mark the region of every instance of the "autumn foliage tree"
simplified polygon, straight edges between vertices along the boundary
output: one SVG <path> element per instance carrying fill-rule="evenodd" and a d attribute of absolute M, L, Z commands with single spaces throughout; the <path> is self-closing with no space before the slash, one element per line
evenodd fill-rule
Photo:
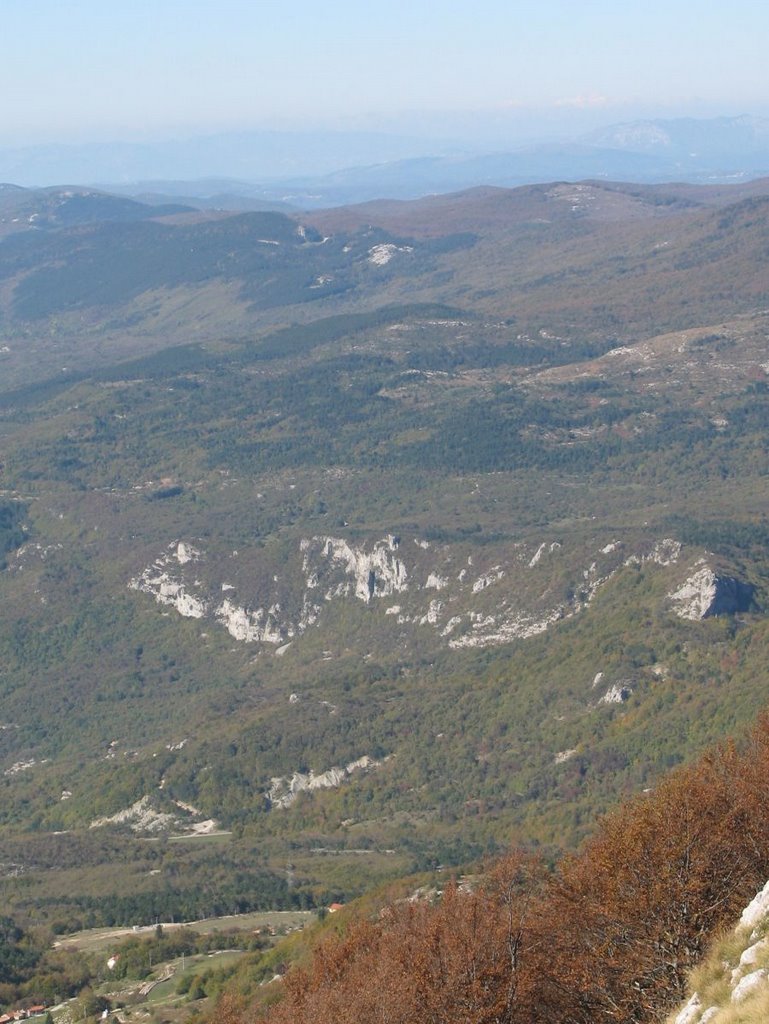
<path fill-rule="evenodd" d="M 635 798 L 602 821 L 593 839 L 548 875 L 539 861 L 515 852 L 494 865 L 476 891 L 463 891 L 451 884 L 437 903 L 405 901 L 386 908 L 376 921 L 360 921 L 320 944 L 307 969 L 294 968 L 284 977 L 284 998 L 267 1013 L 270 1024 L 508 1024 L 639 1024 L 653 1020 L 683 995 L 687 971 L 698 962 L 715 931 L 732 919 L 769 876 L 769 718 L 763 717 L 740 749 L 728 744 L 669 776 L 655 791 Z M 239 1018 L 249 1022 L 248 1009 Z"/>
<path fill-rule="evenodd" d="M 342 937 L 334 937 L 319 948 L 308 971 L 290 971 L 285 980 L 285 1000 L 270 1014 L 270 1022 L 325 1021 L 353 1024 L 363 1020 L 378 1024 L 446 1024 L 450 1021 L 485 1024 L 508 1019 L 518 999 L 523 976 L 518 961 L 529 908 L 545 874 L 539 862 L 523 855 L 513 855 L 496 865 L 483 886 L 474 892 L 463 892 L 451 883 L 435 905 L 425 901 L 405 902 L 386 908 L 379 922 L 358 922 Z"/>
<path fill-rule="evenodd" d="M 753 770 L 749 759 L 728 748 L 703 758 L 696 766 L 675 773 L 650 796 L 633 801 L 605 820 L 595 838 L 577 855 L 563 864 L 548 888 L 541 927 L 553 953 L 549 964 L 542 962 L 538 1002 L 567 1013 L 566 1020 L 578 1022 L 650 1020 L 665 1005 L 683 994 L 687 972 L 700 959 L 713 932 L 751 898 L 769 874 L 769 836 L 760 811 L 760 793 L 743 783 Z"/>

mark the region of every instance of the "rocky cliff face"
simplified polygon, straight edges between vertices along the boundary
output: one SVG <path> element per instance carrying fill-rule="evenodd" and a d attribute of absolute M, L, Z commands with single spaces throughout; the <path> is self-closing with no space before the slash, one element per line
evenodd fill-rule
<path fill-rule="evenodd" d="M 376 542 L 369 551 L 353 546 L 343 539 L 326 536 L 301 539 L 302 567 L 307 590 L 322 590 L 324 599 L 328 601 L 336 597 L 353 595 L 367 604 L 376 598 L 387 597 L 408 589 L 408 573 L 404 563 L 397 553 L 400 545 L 400 539 L 390 535 L 384 540 Z"/>
<path fill-rule="evenodd" d="M 668 595 L 677 615 L 682 618 L 692 620 L 700 620 L 713 616 L 747 611 L 752 606 L 754 591 L 753 587 L 730 576 L 719 573 L 703 558 L 694 565 L 691 573 L 677 589 Z"/>
<path fill-rule="evenodd" d="M 358 545 L 345 538 L 323 535 L 299 539 L 283 561 L 281 574 L 261 573 L 260 587 L 238 566 L 244 555 L 233 552 L 224 567 L 191 542 L 175 540 L 160 557 L 128 584 L 186 617 L 210 620 L 241 642 L 269 646 L 281 654 L 310 628 L 322 624 L 324 609 L 334 602 L 357 600 L 399 627 L 404 641 L 429 628 L 436 643 L 454 649 L 493 646 L 533 637 L 584 611 L 607 582 L 632 566 L 668 570 L 682 560 L 682 545 L 672 537 L 630 547 L 615 538 L 596 545 L 588 552 L 571 550 L 557 540 L 515 544 L 501 550 L 432 544 L 420 538 L 389 535 L 368 545 Z M 667 594 L 668 607 L 681 618 L 693 620 L 749 610 L 753 600 L 753 587 L 714 568 L 708 556 L 692 563 Z"/>
<path fill-rule="evenodd" d="M 156 835 L 176 832 L 188 835 L 207 835 L 218 830 L 218 823 L 213 819 L 205 819 L 201 812 L 190 804 L 175 800 L 159 801 L 158 796 L 152 797 L 145 795 L 130 806 L 109 816 L 97 818 L 91 821 L 89 827 L 93 829 L 108 826 L 120 826 L 129 828 L 135 833 L 145 835 Z"/>
<path fill-rule="evenodd" d="M 578 550 L 552 538 L 535 544 L 519 543 L 499 548 L 432 544 L 421 538 L 390 535 L 366 545 L 340 537 L 321 535 L 299 539 L 283 554 L 279 573 L 259 569 L 259 551 L 208 555 L 199 545 L 177 539 L 154 562 L 129 581 L 129 586 L 186 617 L 210 621 L 242 643 L 266 645 L 281 654 L 310 628 L 322 625 L 325 608 L 338 601 L 357 601 L 399 628 L 403 640 L 430 629 L 435 643 L 455 649 L 493 646 L 538 635 L 585 610 L 608 581 L 634 566 L 668 571 L 681 560 L 681 544 L 671 537 L 632 545 L 613 538 Z M 754 595 L 750 585 L 719 572 L 703 557 L 667 592 L 668 605 L 681 618 L 694 619 L 747 610 Z"/>

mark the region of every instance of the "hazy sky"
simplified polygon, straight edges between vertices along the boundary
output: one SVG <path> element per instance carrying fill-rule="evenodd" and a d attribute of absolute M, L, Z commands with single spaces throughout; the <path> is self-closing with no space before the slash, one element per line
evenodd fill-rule
<path fill-rule="evenodd" d="M 399 127 L 406 111 L 483 110 L 541 112 L 595 111 L 607 122 L 627 114 L 738 113 L 766 110 L 769 100 L 766 46 L 769 35 L 769 4 L 755 0 L 736 0 L 724 5 L 681 0 L 380 0 L 215 0 L 0 0 L 0 22 L 5 42 L 0 71 L 0 144 L 192 134 L 237 128 L 314 126 Z"/>

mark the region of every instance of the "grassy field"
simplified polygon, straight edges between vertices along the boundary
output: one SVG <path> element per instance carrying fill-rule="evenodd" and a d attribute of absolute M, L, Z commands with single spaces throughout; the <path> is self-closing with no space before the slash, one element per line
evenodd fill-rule
<path fill-rule="evenodd" d="M 161 965 L 159 972 L 161 976 L 169 971 L 174 971 L 168 978 L 153 985 L 146 998 L 150 1004 L 174 1005 L 184 1001 L 183 997 L 177 991 L 180 982 L 183 977 L 194 977 L 202 967 L 209 968 L 225 968 L 230 967 L 237 963 L 243 955 L 243 951 L 227 950 L 201 955 L 190 956 Z"/>
<path fill-rule="evenodd" d="M 161 922 L 164 931 L 182 928 L 190 929 L 200 934 L 213 934 L 232 930 L 255 931 L 259 929 L 274 929 L 276 933 L 300 929 L 317 916 L 312 911 L 275 911 L 273 912 L 232 915 L 181 924 L 172 922 Z M 56 942 L 56 947 L 78 950 L 87 953 L 106 952 L 113 948 L 117 941 L 132 935 L 149 936 L 154 935 L 157 925 L 136 928 L 91 929 L 64 936 Z"/>

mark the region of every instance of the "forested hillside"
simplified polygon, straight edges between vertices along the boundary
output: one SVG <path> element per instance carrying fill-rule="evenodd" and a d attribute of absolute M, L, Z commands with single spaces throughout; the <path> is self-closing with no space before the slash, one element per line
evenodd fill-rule
<path fill-rule="evenodd" d="M 767 704 L 769 291 L 765 270 L 769 220 L 767 182 L 734 189 L 586 183 L 494 190 L 301 217 L 166 211 L 68 190 L 7 194 L 9 229 L 0 249 L 0 891 L 19 928 L 130 925 L 254 910 L 323 908 L 417 873 L 430 886 L 516 846 L 548 868 L 592 834 L 598 817 L 622 798 L 654 789 L 668 770 L 745 728 Z M 450 915 L 497 897 L 480 891 L 414 913 L 423 928 L 449 929 Z M 596 841 L 557 877 L 579 879 Z M 641 988 L 657 1007 L 657 974 Z M 536 900 L 556 899 L 545 875 Z M 389 942 L 385 926 L 362 943 Z M 755 883 L 752 865 L 733 895 Z M 392 912 L 407 933 L 410 912 Z"/>
<path fill-rule="evenodd" d="M 517 850 L 489 865 L 482 876 L 386 905 L 376 918 L 350 922 L 320 943 L 307 967 L 292 968 L 282 981 L 283 999 L 265 1015 L 270 1022 L 349 1022 L 380 1019 L 399 1024 L 435 1022 L 546 1022 L 653 1021 L 683 998 L 688 970 L 701 959 L 714 935 L 751 900 L 769 872 L 769 842 L 762 810 L 766 797 L 768 742 L 765 718 L 740 747 L 719 748 L 605 818 L 579 853 L 565 859 L 552 871 L 533 855 Z M 257 1005 L 239 1006 L 236 996 L 227 996 L 219 1009 L 231 1020 L 263 1019 Z"/>

